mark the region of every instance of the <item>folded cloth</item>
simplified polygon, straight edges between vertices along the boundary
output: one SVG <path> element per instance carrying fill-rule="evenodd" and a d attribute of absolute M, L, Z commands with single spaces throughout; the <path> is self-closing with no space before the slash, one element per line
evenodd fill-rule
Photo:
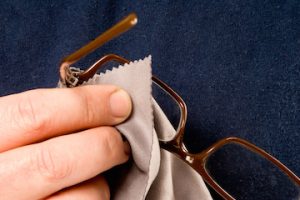
<path fill-rule="evenodd" d="M 200 176 L 191 168 L 182 161 L 167 151 L 159 149 L 159 138 L 168 138 L 176 133 L 174 129 L 158 105 L 152 97 L 151 92 L 152 77 L 151 70 L 151 55 L 142 60 L 132 62 L 111 70 L 108 70 L 104 73 L 98 74 L 82 85 L 101 84 L 111 84 L 116 85 L 124 89 L 130 94 L 133 105 L 133 111 L 129 119 L 116 127 L 124 136 L 129 141 L 132 151 L 132 162 L 128 165 L 126 171 L 120 168 L 114 169 L 121 171 L 118 176 L 113 176 L 116 180 L 110 185 L 112 193 L 112 199 L 121 200 L 145 200 L 143 199 L 152 200 L 197 199 L 212 199 L 209 192 Z M 60 82 L 58 87 L 64 87 Z"/>

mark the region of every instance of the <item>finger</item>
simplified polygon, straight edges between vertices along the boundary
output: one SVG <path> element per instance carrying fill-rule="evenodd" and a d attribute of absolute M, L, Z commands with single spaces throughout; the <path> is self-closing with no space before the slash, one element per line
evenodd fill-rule
<path fill-rule="evenodd" d="M 17 148 L 0 154 L 0 193 L 1 199 L 38 199 L 46 197 L 69 186 L 75 185 L 83 181 L 87 180 L 112 167 L 127 161 L 130 149 L 128 144 L 124 143 L 120 135 L 115 128 L 108 127 L 101 127 L 84 131 L 79 133 L 61 136 L 40 143 Z"/>
<path fill-rule="evenodd" d="M 45 199 L 48 200 L 86 200 L 84 199 L 93 200 L 109 200 L 110 198 L 109 188 L 107 183 L 103 177 L 101 176 L 97 176 L 97 177 L 93 179 L 69 188 L 63 190 Z"/>
<path fill-rule="evenodd" d="M 40 89 L 0 98 L 0 125 L 1 129 L 0 136 L 0 152 L 5 151 L 20 146 L 43 140 L 51 137 L 67 133 L 103 125 L 113 125 L 119 123 L 129 116 L 131 109 L 131 103 L 130 98 L 126 92 L 114 86 L 96 85 L 98 86 L 86 86 L 69 89 Z"/>

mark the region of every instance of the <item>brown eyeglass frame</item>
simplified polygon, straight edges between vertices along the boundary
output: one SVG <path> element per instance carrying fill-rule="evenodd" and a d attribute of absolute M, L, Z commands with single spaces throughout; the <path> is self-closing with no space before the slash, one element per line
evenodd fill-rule
<path fill-rule="evenodd" d="M 234 198 L 221 187 L 209 174 L 205 166 L 209 156 L 219 149 L 228 144 L 234 143 L 242 146 L 260 155 L 275 165 L 295 183 L 300 186 L 300 178 L 295 175 L 294 173 L 278 160 L 262 149 L 243 139 L 235 137 L 231 137 L 225 138 L 215 143 L 203 151 L 197 154 L 189 153 L 183 142 L 184 131 L 185 129 L 187 117 L 187 108 L 185 103 L 181 97 L 165 83 L 153 75 L 152 80 L 173 97 L 179 105 L 181 113 L 181 116 L 175 137 L 169 141 L 159 141 L 160 147 L 174 154 L 180 158 L 196 171 L 197 173 L 201 175 L 205 182 L 209 185 L 226 200 L 233 200 Z M 130 62 L 126 59 L 114 54 L 109 54 L 104 56 L 97 61 L 85 71 L 77 70 L 71 67 L 70 66 L 108 41 L 116 37 L 122 33 L 128 30 L 136 24 L 137 20 L 137 16 L 133 13 L 132 13 L 110 29 L 105 32 L 94 40 L 72 54 L 63 59 L 60 68 L 60 78 L 62 83 L 69 87 L 75 87 L 79 85 L 93 77 L 101 66 L 106 63 L 111 61 L 115 61 L 123 64 Z"/>

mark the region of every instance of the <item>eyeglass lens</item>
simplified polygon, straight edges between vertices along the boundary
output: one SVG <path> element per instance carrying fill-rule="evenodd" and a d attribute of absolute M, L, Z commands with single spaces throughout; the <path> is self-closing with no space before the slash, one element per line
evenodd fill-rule
<path fill-rule="evenodd" d="M 300 188 L 275 165 L 260 155 L 253 152 L 238 144 L 227 144 L 212 154 L 208 159 L 205 166 L 211 177 L 224 189 L 236 199 L 270 199 L 274 200 L 279 199 L 300 199 Z"/>
<path fill-rule="evenodd" d="M 180 122 L 181 114 L 180 108 L 176 100 L 167 92 L 162 88 L 155 82 L 153 80 L 152 85 L 152 95 L 158 105 L 165 115 L 172 125 L 173 127 L 176 131 Z M 169 134 L 162 133 L 158 133 L 158 134 L 163 137 L 158 139 L 165 140 L 169 140 L 173 138 L 169 137 Z"/>

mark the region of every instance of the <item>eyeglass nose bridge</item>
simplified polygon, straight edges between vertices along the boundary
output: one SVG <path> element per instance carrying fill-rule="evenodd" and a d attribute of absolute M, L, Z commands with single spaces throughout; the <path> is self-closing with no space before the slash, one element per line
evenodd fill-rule
<path fill-rule="evenodd" d="M 115 38 L 123 33 L 127 31 L 137 24 L 137 17 L 135 13 L 131 13 L 126 17 L 118 23 L 103 33 L 95 39 L 70 55 L 64 58 L 60 65 L 60 79 L 63 84 L 68 86 L 72 86 L 73 81 L 73 83 L 75 87 L 78 83 L 77 77 L 79 73 L 80 74 L 83 72 L 79 72 L 73 73 L 72 69 L 70 69 L 70 66 L 76 62 L 97 49 L 109 41 Z M 70 79 L 74 79 L 70 84 L 70 80 L 68 82 L 67 78 Z M 70 75 L 71 72 L 71 77 Z"/>

